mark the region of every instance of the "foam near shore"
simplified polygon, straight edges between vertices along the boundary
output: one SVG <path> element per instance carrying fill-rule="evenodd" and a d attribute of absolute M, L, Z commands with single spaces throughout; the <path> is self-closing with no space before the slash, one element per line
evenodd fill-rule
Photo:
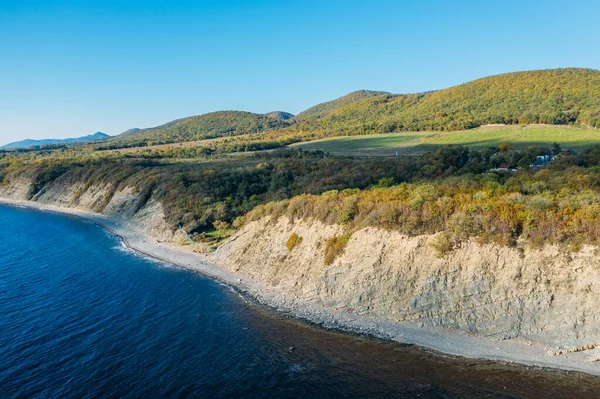
<path fill-rule="evenodd" d="M 126 220 L 105 216 L 85 210 L 38 203 L 30 201 L 6 199 L 0 199 L 0 204 L 25 207 L 77 216 L 95 223 L 121 238 L 126 246 L 145 255 L 192 270 L 232 286 L 238 291 L 255 299 L 261 303 L 293 316 L 330 328 L 413 344 L 445 353 L 473 358 L 484 358 L 527 365 L 578 371 L 600 376 L 600 364 L 590 361 L 589 355 L 584 356 L 575 348 L 561 350 L 538 343 L 519 339 L 507 339 L 499 340 L 444 328 L 421 327 L 419 323 L 405 322 L 393 322 L 367 314 L 359 315 L 343 309 L 325 306 L 317 301 L 306 301 L 296 298 L 292 295 L 282 295 L 281 291 L 260 282 L 245 273 L 235 272 L 230 266 L 218 261 L 223 257 L 218 256 L 214 259 L 194 252 L 188 248 L 171 244 L 151 237 L 136 226 Z"/>

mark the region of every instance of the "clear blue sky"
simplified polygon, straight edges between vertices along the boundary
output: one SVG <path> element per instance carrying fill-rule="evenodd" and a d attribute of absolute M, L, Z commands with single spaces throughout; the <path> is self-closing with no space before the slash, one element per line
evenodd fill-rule
<path fill-rule="evenodd" d="M 181 117 L 228 109 L 262 112 L 281 110 L 297 113 L 308 107 L 358 89 L 372 89 L 401 93 L 443 88 L 484 76 L 511 71 L 574 66 L 600 69 L 599 0 L 542 1 L 378 0 L 205 1 L 101 0 L 70 1 L 0 0 L 0 143 L 28 138 L 57 138 L 79 136 L 101 131 L 114 135 L 133 127 L 150 127 Z"/>

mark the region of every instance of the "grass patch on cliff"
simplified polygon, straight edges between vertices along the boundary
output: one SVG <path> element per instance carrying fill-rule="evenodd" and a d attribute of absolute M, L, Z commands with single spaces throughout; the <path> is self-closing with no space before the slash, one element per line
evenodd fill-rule
<path fill-rule="evenodd" d="M 214 223 L 214 229 L 210 229 L 193 235 L 193 241 L 201 242 L 205 244 L 212 250 L 216 249 L 221 243 L 230 237 L 235 231 L 228 223 L 220 221 Z"/>
<path fill-rule="evenodd" d="M 447 254 L 454 250 L 454 245 L 452 242 L 450 234 L 443 232 L 436 236 L 431 246 L 434 248 L 434 255 L 438 258 L 443 258 Z"/>
<path fill-rule="evenodd" d="M 290 252 L 298 245 L 302 242 L 302 237 L 297 234 L 298 233 L 293 232 L 288 239 L 286 243 L 286 246 L 289 252 Z"/>
<path fill-rule="evenodd" d="M 337 257 L 343 253 L 352 235 L 352 231 L 339 236 L 335 236 L 328 239 L 325 246 L 324 263 L 326 266 L 332 264 Z"/>

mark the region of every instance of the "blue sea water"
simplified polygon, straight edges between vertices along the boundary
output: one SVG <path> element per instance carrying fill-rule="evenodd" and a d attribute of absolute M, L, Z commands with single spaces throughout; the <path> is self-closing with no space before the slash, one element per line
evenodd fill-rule
<path fill-rule="evenodd" d="M 600 387 L 598 379 L 574 373 L 561 373 L 441 356 L 413 347 L 327 331 L 274 313 L 242 298 L 233 290 L 198 274 L 140 256 L 122 246 L 119 240 L 92 223 L 73 217 L 24 209 L 0 206 L 0 398 L 175 398 L 198 397 L 214 398 L 245 397 L 415 397 L 430 398 L 487 397 L 539 397 L 544 392 L 551 392 L 553 397 L 593 397 Z"/>

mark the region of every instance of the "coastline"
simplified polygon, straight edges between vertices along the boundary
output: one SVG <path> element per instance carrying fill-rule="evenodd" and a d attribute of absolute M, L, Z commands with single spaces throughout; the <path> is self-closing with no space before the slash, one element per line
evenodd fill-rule
<path fill-rule="evenodd" d="M 546 348 L 538 344 L 515 339 L 499 341 L 458 331 L 443 329 L 423 328 L 407 322 L 393 323 L 331 309 L 314 303 L 300 303 L 282 298 L 275 292 L 242 275 L 229 271 L 227 267 L 214 262 L 208 257 L 191 251 L 184 247 L 157 241 L 126 221 L 115 219 L 80 209 L 41 204 L 30 201 L 12 200 L 0 198 L 0 205 L 16 206 L 75 216 L 93 223 L 118 237 L 128 248 L 147 256 L 194 271 L 228 285 L 258 302 L 290 316 L 302 319 L 325 328 L 376 337 L 414 345 L 447 354 L 471 358 L 480 358 L 529 366 L 583 372 L 600 377 L 600 362 L 593 363 L 585 360 L 577 352 L 555 356 L 556 348 Z"/>

